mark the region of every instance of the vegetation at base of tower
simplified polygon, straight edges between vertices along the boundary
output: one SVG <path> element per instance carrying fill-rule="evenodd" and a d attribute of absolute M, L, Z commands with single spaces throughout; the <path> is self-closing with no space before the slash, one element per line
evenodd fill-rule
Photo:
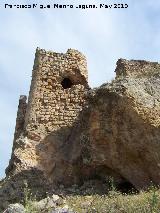
<path fill-rule="evenodd" d="M 160 190 L 156 190 L 155 188 L 151 189 L 147 192 L 141 192 L 138 194 L 130 194 L 130 195 L 119 193 L 121 192 L 114 191 L 110 191 L 108 195 L 102 195 L 82 196 L 69 196 L 67 199 L 68 204 L 75 212 L 82 213 L 86 212 L 87 213 L 94 213 L 92 212 L 99 213 L 158 213 L 160 208 Z"/>
<path fill-rule="evenodd" d="M 152 186 L 146 191 L 141 191 L 138 193 L 130 193 L 128 194 L 122 193 L 116 190 L 116 188 L 111 180 L 110 184 L 110 188 L 107 194 L 99 195 L 101 194 L 94 194 L 87 195 L 85 191 L 83 196 L 83 194 L 79 195 L 73 194 L 65 196 L 63 205 L 60 205 L 61 208 L 65 205 L 69 206 L 69 209 L 76 213 L 158 213 L 160 208 L 160 189 L 156 188 L 157 187 Z M 25 190 L 25 203 L 26 213 L 39 213 L 39 210 L 36 210 L 35 205 L 32 204 L 36 202 L 35 198 L 32 198 L 30 191 L 27 187 Z M 50 213 L 54 210 L 51 208 L 45 208 L 47 209 L 40 211 L 43 213 Z"/>
<path fill-rule="evenodd" d="M 30 212 L 35 213 L 37 212 L 33 205 L 33 201 L 34 202 L 36 201 L 36 197 L 32 195 L 32 193 L 29 187 L 28 188 L 28 184 L 25 180 L 24 182 L 25 186 L 24 191 L 24 199 L 23 203 L 25 207 L 26 211 L 26 213 L 32 213 Z"/>

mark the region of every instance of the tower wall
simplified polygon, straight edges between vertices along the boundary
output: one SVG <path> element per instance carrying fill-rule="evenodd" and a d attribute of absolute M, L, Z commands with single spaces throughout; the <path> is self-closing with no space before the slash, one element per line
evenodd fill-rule
<path fill-rule="evenodd" d="M 86 58 L 81 53 L 76 50 L 69 49 L 65 54 L 52 52 L 37 48 L 36 52 L 32 74 L 32 78 L 28 100 L 26 104 L 26 96 L 21 96 L 17 116 L 17 122 L 15 131 L 14 144 L 12 152 L 12 156 L 8 167 L 6 170 L 6 176 L 16 174 L 23 171 L 29 171 L 34 168 L 42 171 L 48 175 L 52 171 L 54 164 L 55 148 L 53 144 L 55 141 L 59 146 L 66 140 L 66 128 L 70 133 L 75 122 L 78 121 L 78 116 L 86 101 L 85 94 L 89 90 L 87 79 L 87 65 Z M 53 133 L 54 132 L 55 136 L 51 138 L 51 143 L 46 138 Z M 59 133 L 61 136 L 62 141 L 57 140 Z"/>
<path fill-rule="evenodd" d="M 27 102 L 27 97 L 23 95 L 21 95 L 19 99 L 19 103 L 17 113 L 16 124 L 14 136 L 14 143 L 16 140 L 24 130 L 24 125 L 26 112 L 27 106 L 26 100 Z"/>
<path fill-rule="evenodd" d="M 81 53 L 76 50 L 69 49 L 65 54 L 51 52 L 40 49 L 37 48 L 35 58 L 32 74 L 32 80 L 29 94 L 27 111 L 25 121 L 25 131 L 28 138 L 35 140 L 39 140 L 45 137 L 49 133 L 58 129 L 65 126 L 71 126 L 76 119 L 78 115 L 82 108 L 85 101 L 85 92 L 88 88 L 87 75 L 87 64 L 86 59 Z"/>

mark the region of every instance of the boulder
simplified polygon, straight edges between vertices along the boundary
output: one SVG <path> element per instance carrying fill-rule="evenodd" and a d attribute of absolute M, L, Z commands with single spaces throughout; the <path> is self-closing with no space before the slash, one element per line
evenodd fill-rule
<path fill-rule="evenodd" d="M 18 203 L 14 204 L 10 204 L 8 207 L 3 213 L 25 213 L 25 209 L 23 205 Z"/>

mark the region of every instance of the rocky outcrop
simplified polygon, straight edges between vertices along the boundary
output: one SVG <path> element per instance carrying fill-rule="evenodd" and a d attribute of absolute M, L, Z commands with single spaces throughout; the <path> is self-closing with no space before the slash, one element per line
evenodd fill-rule
<path fill-rule="evenodd" d="M 160 86 L 160 64 L 143 61 L 129 61 L 121 59 L 117 61 L 116 78 L 110 83 L 104 84 L 98 88 L 88 90 L 85 94 L 85 104 L 79 113 L 77 119 L 73 121 L 71 126 L 64 125 L 53 131 L 48 132 L 45 136 L 40 139 L 32 133 L 32 137 L 17 125 L 21 131 L 19 135 L 15 137 L 14 144 L 14 148 L 10 165 L 7 170 L 7 177 L 0 190 L 0 204 L 6 200 L 7 204 L 11 202 L 14 193 L 14 201 L 17 202 L 17 198 L 23 197 L 21 189 L 24 187 L 23 180 L 27 180 L 30 188 L 39 192 L 39 197 L 46 197 L 45 193 L 53 190 L 57 186 L 61 184 L 68 186 L 75 184 L 81 184 L 86 181 L 92 179 L 96 179 L 106 181 L 113 177 L 116 185 L 120 188 L 135 187 L 137 190 L 146 188 L 152 184 L 160 185 Z"/>
<path fill-rule="evenodd" d="M 75 212 L 71 210 L 68 205 L 65 204 L 65 200 L 64 200 L 57 195 L 53 195 L 50 197 L 48 197 L 44 199 L 39 201 L 40 202 L 34 201 L 28 201 L 28 202 L 25 207 L 21 204 L 18 203 L 14 204 L 10 204 L 7 208 L 3 213 L 33 213 L 31 212 L 40 213 L 38 212 L 45 213 L 73 213 Z"/>
<path fill-rule="evenodd" d="M 88 94 L 88 104 L 84 109 L 81 115 L 80 122 L 72 131 L 72 134 L 68 136 L 67 142 L 63 144 L 62 148 L 57 149 L 54 160 L 56 166 L 52 174 L 53 182 L 57 181 L 68 184 L 75 182 L 82 182 L 88 178 L 100 178 L 105 180 L 110 176 L 114 177 L 116 182 L 119 187 L 132 186 L 138 189 L 146 188 L 151 184 L 160 185 L 160 95 L 160 65 L 157 63 L 153 63 L 142 61 L 135 61 L 119 60 L 116 69 L 117 74 L 116 79 L 109 84 L 105 84 L 98 88 L 91 90 Z M 49 135 L 47 142 L 51 143 L 52 139 L 53 135 Z M 56 140 L 55 144 L 61 143 L 61 140 Z M 55 146 L 53 141 L 52 146 Z"/>

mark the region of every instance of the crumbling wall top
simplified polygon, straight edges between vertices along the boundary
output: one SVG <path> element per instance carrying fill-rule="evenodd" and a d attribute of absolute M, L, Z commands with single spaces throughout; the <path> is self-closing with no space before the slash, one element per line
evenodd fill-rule
<path fill-rule="evenodd" d="M 136 77 L 152 75 L 158 73 L 160 74 L 160 64 L 157 62 L 151 62 L 143 60 L 133 60 L 119 59 L 117 62 L 117 66 L 115 71 L 116 73 L 116 78 L 120 77 L 131 76 L 129 77 L 133 76 Z"/>
<path fill-rule="evenodd" d="M 80 74 L 82 78 L 83 77 L 86 82 L 87 85 L 88 81 L 88 77 L 87 64 L 87 60 L 85 56 L 80 52 L 78 50 L 72 49 L 68 49 L 66 53 L 59 53 L 51 51 L 46 51 L 45 49 L 41 49 L 38 47 L 37 46 L 35 57 L 35 62 L 34 64 L 35 66 L 43 64 L 46 61 L 48 61 L 50 66 L 55 65 L 55 61 L 57 64 L 58 62 L 60 66 L 64 66 L 67 62 L 72 69 L 73 70 L 68 70 L 68 73 L 71 72 L 71 75 L 79 78 L 79 76 Z M 61 64 L 60 62 L 61 59 Z"/>

